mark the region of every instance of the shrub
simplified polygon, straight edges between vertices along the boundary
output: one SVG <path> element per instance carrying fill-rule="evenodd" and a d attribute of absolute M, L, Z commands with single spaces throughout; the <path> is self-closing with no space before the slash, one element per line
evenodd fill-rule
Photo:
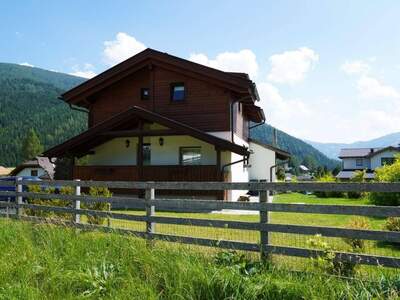
<path fill-rule="evenodd" d="M 356 171 L 355 172 L 354 176 L 350 179 L 350 182 L 356 183 L 360 183 L 364 182 L 365 171 L 358 171 L 360 170 Z M 351 199 L 357 199 L 362 197 L 365 196 L 365 193 L 352 191 L 353 192 L 347 192 L 347 197 Z"/>
<path fill-rule="evenodd" d="M 353 276 L 355 273 L 357 264 L 349 261 L 337 259 L 333 247 L 323 240 L 321 235 L 316 235 L 308 241 L 309 246 L 315 249 L 322 250 L 320 254 L 316 257 L 311 259 L 313 263 L 312 265 L 321 271 L 331 274 L 342 276 Z"/>
<path fill-rule="evenodd" d="M 72 215 L 68 213 L 50 211 L 35 209 L 25 209 L 25 214 L 32 216 L 47 218 L 57 217 L 66 220 L 72 220 Z M 28 198 L 27 200 L 28 204 L 40 205 L 47 206 L 68 207 L 72 207 L 72 202 L 67 200 L 55 199 Z M 55 188 L 51 187 L 44 189 L 39 185 L 29 185 L 28 190 L 29 192 L 45 194 L 55 194 Z M 74 193 L 73 189 L 69 187 L 62 187 L 60 190 L 60 194 L 65 195 L 69 195 Z"/>
<path fill-rule="evenodd" d="M 375 172 L 375 180 L 378 182 L 400 182 L 400 156 L 397 156 L 394 163 L 390 165 L 385 165 L 379 168 Z M 390 193 L 372 192 L 369 196 L 370 202 L 376 205 L 391 206 L 400 206 L 400 193 Z"/>
<path fill-rule="evenodd" d="M 104 211 L 108 211 L 112 208 L 111 207 L 110 203 L 104 202 L 96 202 L 92 203 L 83 203 L 82 208 L 86 209 Z M 112 194 L 108 188 L 104 187 L 90 187 L 89 191 L 89 195 L 91 196 L 100 197 L 112 197 Z M 88 215 L 87 218 L 88 223 L 91 224 L 101 225 L 105 223 L 106 218 L 101 217 L 97 216 L 92 216 Z"/>
<path fill-rule="evenodd" d="M 320 198 L 331 198 L 329 197 L 339 198 L 344 196 L 344 193 L 340 192 L 332 191 L 317 191 L 313 193 Z M 324 183 L 328 183 L 337 182 L 337 179 L 331 174 L 327 174 L 324 176 L 319 178 L 318 181 Z"/>
<path fill-rule="evenodd" d="M 370 224 L 367 218 L 359 217 L 355 217 L 350 220 L 350 221 L 346 227 L 348 228 L 355 229 L 360 229 L 367 230 L 371 228 Z M 364 240 L 355 238 L 345 238 L 343 239 L 352 249 L 352 250 L 357 252 L 364 249 L 365 243 L 364 245 Z"/>
<path fill-rule="evenodd" d="M 386 230 L 391 231 L 400 231 L 400 218 L 396 217 L 391 217 L 387 219 L 385 224 L 384 227 Z"/>

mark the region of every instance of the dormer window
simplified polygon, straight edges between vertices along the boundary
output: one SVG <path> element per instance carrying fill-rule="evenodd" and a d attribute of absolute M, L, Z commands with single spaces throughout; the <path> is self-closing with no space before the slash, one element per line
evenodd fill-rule
<path fill-rule="evenodd" d="M 141 88 L 141 100 L 148 100 L 149 98 L 150 91 L 149 88 Z"/>
<path fill-rule="evenodd" d="M 185 87 L 183 83 L 175 83 L 171 84 L 171 101 L 176 102 L 180 102 L 185 100 Z"/>

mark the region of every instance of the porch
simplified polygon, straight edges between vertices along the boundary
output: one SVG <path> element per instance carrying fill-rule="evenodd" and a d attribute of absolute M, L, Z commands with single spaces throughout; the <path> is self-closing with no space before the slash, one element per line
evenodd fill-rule
<path fill-rule="evenodd" d="M 193 182 L 227 181 L 225 177 L 216 165 L 162 165 L 142 166 L 132 165 L 118 166 L 120 165 L 108 166 L 105 165 L 101 166 L 73 166 L 73 178 L 83 180 L 108 181 L 195 181 Z M 211 196 L 212 198 L 225 199 L 226 197 L 224 193 L 212 191 L 196 191 L 196 195 L 201 196 Z M 185 195 L 180 191 L 170 190 L 168 191 L 160 191 L 160 195 Z M 138 191 L 129 191 L 132 193 L 138 193 Z M 121 191 L 114 190 L 115 194 Z"/>

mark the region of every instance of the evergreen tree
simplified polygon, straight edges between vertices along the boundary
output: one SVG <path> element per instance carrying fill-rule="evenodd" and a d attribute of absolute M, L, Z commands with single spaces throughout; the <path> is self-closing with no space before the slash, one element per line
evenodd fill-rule
<path fill-rule="evenodd" d="M 23 159 L 23 160 L 27 160 L 31 159 L 40 154 L 43 152 L 43 147 L 34 129 L 31 128 L 28 133 L 23 143 L 22 149 Z"/>

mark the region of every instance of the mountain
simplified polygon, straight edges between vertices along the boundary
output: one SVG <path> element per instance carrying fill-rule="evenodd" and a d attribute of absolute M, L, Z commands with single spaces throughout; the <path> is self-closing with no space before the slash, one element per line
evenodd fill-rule
<path fill-rule="evenodd" d="M 328 158 L 326 155 L 319 151 L 311 145 L 307 143 L 302 140 L 292 136 L 284 132 L 277 129 L 277 143 L 278 147 L 291 153 L 295 160 L 300 163 L 312 157 L 315 162 L 317 166 L 326 167 L 331 170 L 338 166 L 339 162 L 338 160 Z M 264 125 L 256 127 L 251 130 L 251 136 L 252 138 L 268 144 L 273 144 L 273 131 L 275 128 L 265 123 Z"/>
<path fill-rule="evenodd" d="M 360 141 L 352 143 L 322 143 L 310 141 L 307 142 L 330 158 L 337 158 L 341 148 L 363 148 L 384 147 L 393 145 L 394 146 L 399 145 L 400 141 L 400 132 L 390 134 L 377 138 L 366 141 Z"/>
<path fill-rule="evenodd" d="M 58 99 L 59 95 L 66 90 L 72 88 L 85 80 L 85 79 L 69 75 L 36 68 L 6 63 L 0 63 L 0 165 L 7 166 L 15 166 L 21 162 L 21 151 L 22 143 L 29 129 L 32 128 L 36 131 L 45 149 L 61 142 L 85 130 L 86 126 L 86 114 L 78 111 L 72 110 L 62 101 Z"/>
<path fill-rule="evenodd" d="M 27 132 L 31 128 L 35 129 L 45 149 L 60 143 L 86 129 L 87 117 L 85 113 L 70 109 L 63 101 L 59 100 L 58 96 L 67 90 L 83 82 L 85 79 L 69 75 L 36 68 L 6 63 L 0 63 L 0 165 L 7 166 L 15 166 L 21 162 L 21 148 Z M 310 156 L 317 166 L 325 166 L 332 170 L 338 162 L 329 158 L 305 142 L 278 130 L 278 146 L 283 149 L 289 151 L 294 157 L 293 161 L 300 163 Z M 268 144 L 272 144 L 273 127 L 265 124 L 252 129 L 252 138 Z"/>

